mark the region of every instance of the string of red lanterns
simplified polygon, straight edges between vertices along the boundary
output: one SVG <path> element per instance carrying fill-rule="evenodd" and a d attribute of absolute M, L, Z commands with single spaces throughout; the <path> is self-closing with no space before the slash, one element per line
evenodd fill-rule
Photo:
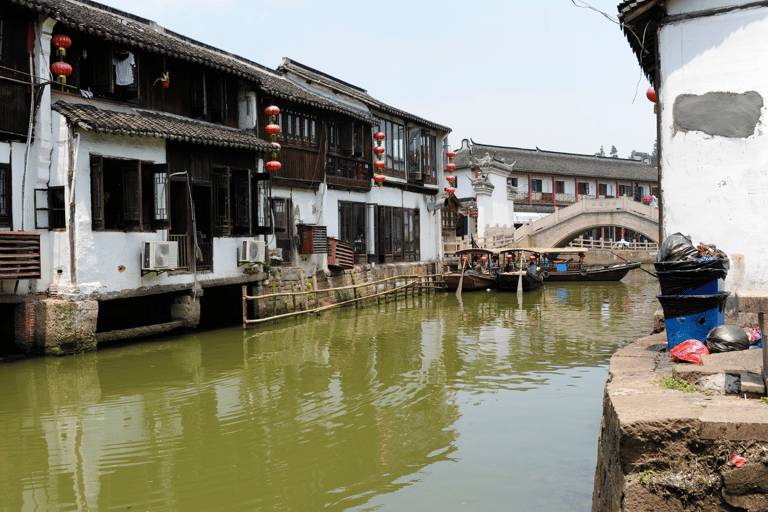
<path fill-rule="evenodd" d="M 72 40 L 67 36 L 63 34 L 57 34 L 52 37 L 52 44 L 57 47 L 57 54 L 60 60 L 51 64 L 51 72 L 55 75 L 58 82 L 62 84 L 66 84 L 66 78 L 72 74 L 73 70 L 72 66 L 62 60 L 66 55 L 66 50 L 72 45 Z"/>
<path fill-rule="evenodd" d="M 281 149 L 281 145 L 276 141 L 277 135 L 281 131 L 280 126 L 276 123 L 280 110 L 277 106 L 271 105 L 265 109 L 265 114 L 269 115 L 269 124 L 265 127 L 265 131 L 270 135 L 272 152 L 271 154 L 272 160 L 267 162 L 265 166 L 271 172 L 278 172 L 281 168 L 281 163 L 277 159 L 277 154 Z"/>
<path fill-rule="evenodd" d="M 373 163 L 377 173 L 374 176 L 374 181 L 380 188 L 386 179 L 385 175 L 378 172 L 385 167 L 385 163 L 382 159 L 385 149 L 383 145 L 383 141 L 386 135 L 382 132 L 377 132 L 372 136 L 377 142 L 378 145 L 373 149 L 378 159 Z"/>
<path fill-rule="evenodd" d="M 444 189 L 449 194 L 454 195 L 456 190 L 454 186 L 454 182 L 456 181 L 456 178 L 452 173 L 445 177 L 449 184 L 450 185 Z M 453 162 L 453 158 L 455 157 L 455 152 L 449 150 L 445 153 L 448 158 L 450 162 L 446 164 L 446 169 L 451 173 L 455 170 L 456 166 Z"/>

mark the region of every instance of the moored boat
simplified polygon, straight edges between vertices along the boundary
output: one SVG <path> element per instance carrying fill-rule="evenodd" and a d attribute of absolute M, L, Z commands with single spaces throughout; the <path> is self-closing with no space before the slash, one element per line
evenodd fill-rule
<path fill-rule="evenodd" d="M 624 278 L 630 270 L 641 267 L 640 262 L 630 262 L 601 266 L 589 266 L 582 264 L 587 249 L 569 248 L 568 253 L 577 252 L 578 256 L 577 262 L 574 257 L 567 260 L 557 259 L 563 255 L 563 248 L 554 248 L 551 252 L 545 253 L 540 269 L 542 276 L 546 281 L 618 281 Z"/>
<path fill-rule="evenodd" d="M 455 271 L 451 271 L 443 274 L 443 279 L 449 291 L 456 291 L 461 283 L 461 287 L 462 291 L 482 290 L 496 287 L 498 267 L 494 260 L 498 259 L 498 254 L 494 251 L 486 249 L 474 248 L 457 251 L 455 255 L 459 257 L 459 268 Z"/>
<path fill-rule="evenodd" d="M 506 291 L 516 291 L 519 289 L 524 292 L 534 290 L 542 286 L 543 278 L 539 270 L 539 262 L 541 253 L 527 248 L 505 248 L 499 250 L 500 260 L 500 268 L 498 274 L 498 284 L 500 289 Z"/>

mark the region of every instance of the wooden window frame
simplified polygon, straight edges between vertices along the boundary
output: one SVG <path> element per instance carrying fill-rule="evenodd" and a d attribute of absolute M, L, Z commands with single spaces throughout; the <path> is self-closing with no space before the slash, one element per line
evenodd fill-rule
<path fill-rule="evenodd" d="M 65 189 L 62 185 L 57 187 L 50 187 L 43 189 L 35 189 L 35 225 L 36 229 L 60 230 L 66 229 L 66 210 Z M 60 201 L 56 200 L 60 197 Z"/>

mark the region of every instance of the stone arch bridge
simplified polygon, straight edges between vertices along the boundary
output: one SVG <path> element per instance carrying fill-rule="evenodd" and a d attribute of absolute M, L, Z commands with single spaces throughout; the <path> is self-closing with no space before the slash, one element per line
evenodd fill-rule
<path fill-rule="evenodd" d="M 600 199 L 586 199 L 561 209 L 556 209 L 554 213 L 534 222 L 522 226 L 514 231 L 514 246 L 525 247 L 566 247 L 569 242 L 583 233 L 592 229 L 609 226 L 624 227 L 641 234 L 654 242 L 659 244 L 659 210 L 651 205 L 646 205 L 625 196 L 620 198 Z"/>

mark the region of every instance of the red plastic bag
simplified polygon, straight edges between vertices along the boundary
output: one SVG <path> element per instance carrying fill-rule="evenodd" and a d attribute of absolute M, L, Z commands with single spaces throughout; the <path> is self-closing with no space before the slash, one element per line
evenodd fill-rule
<path fill-rule="evenodd" d="M 702 356 L 710 354 L 705 344 L 695 339 L 689 339 L 677 345 L 670 350 L 670 356 L 676 361 L 682 361 L 697 364 L 702 364 Z"/>
<path fill-rule="evenodd" d="M 734 453 L 732 461 L 732 464 L 737 467 L 742 467 L 747 461 L 746 459 Z"/>

